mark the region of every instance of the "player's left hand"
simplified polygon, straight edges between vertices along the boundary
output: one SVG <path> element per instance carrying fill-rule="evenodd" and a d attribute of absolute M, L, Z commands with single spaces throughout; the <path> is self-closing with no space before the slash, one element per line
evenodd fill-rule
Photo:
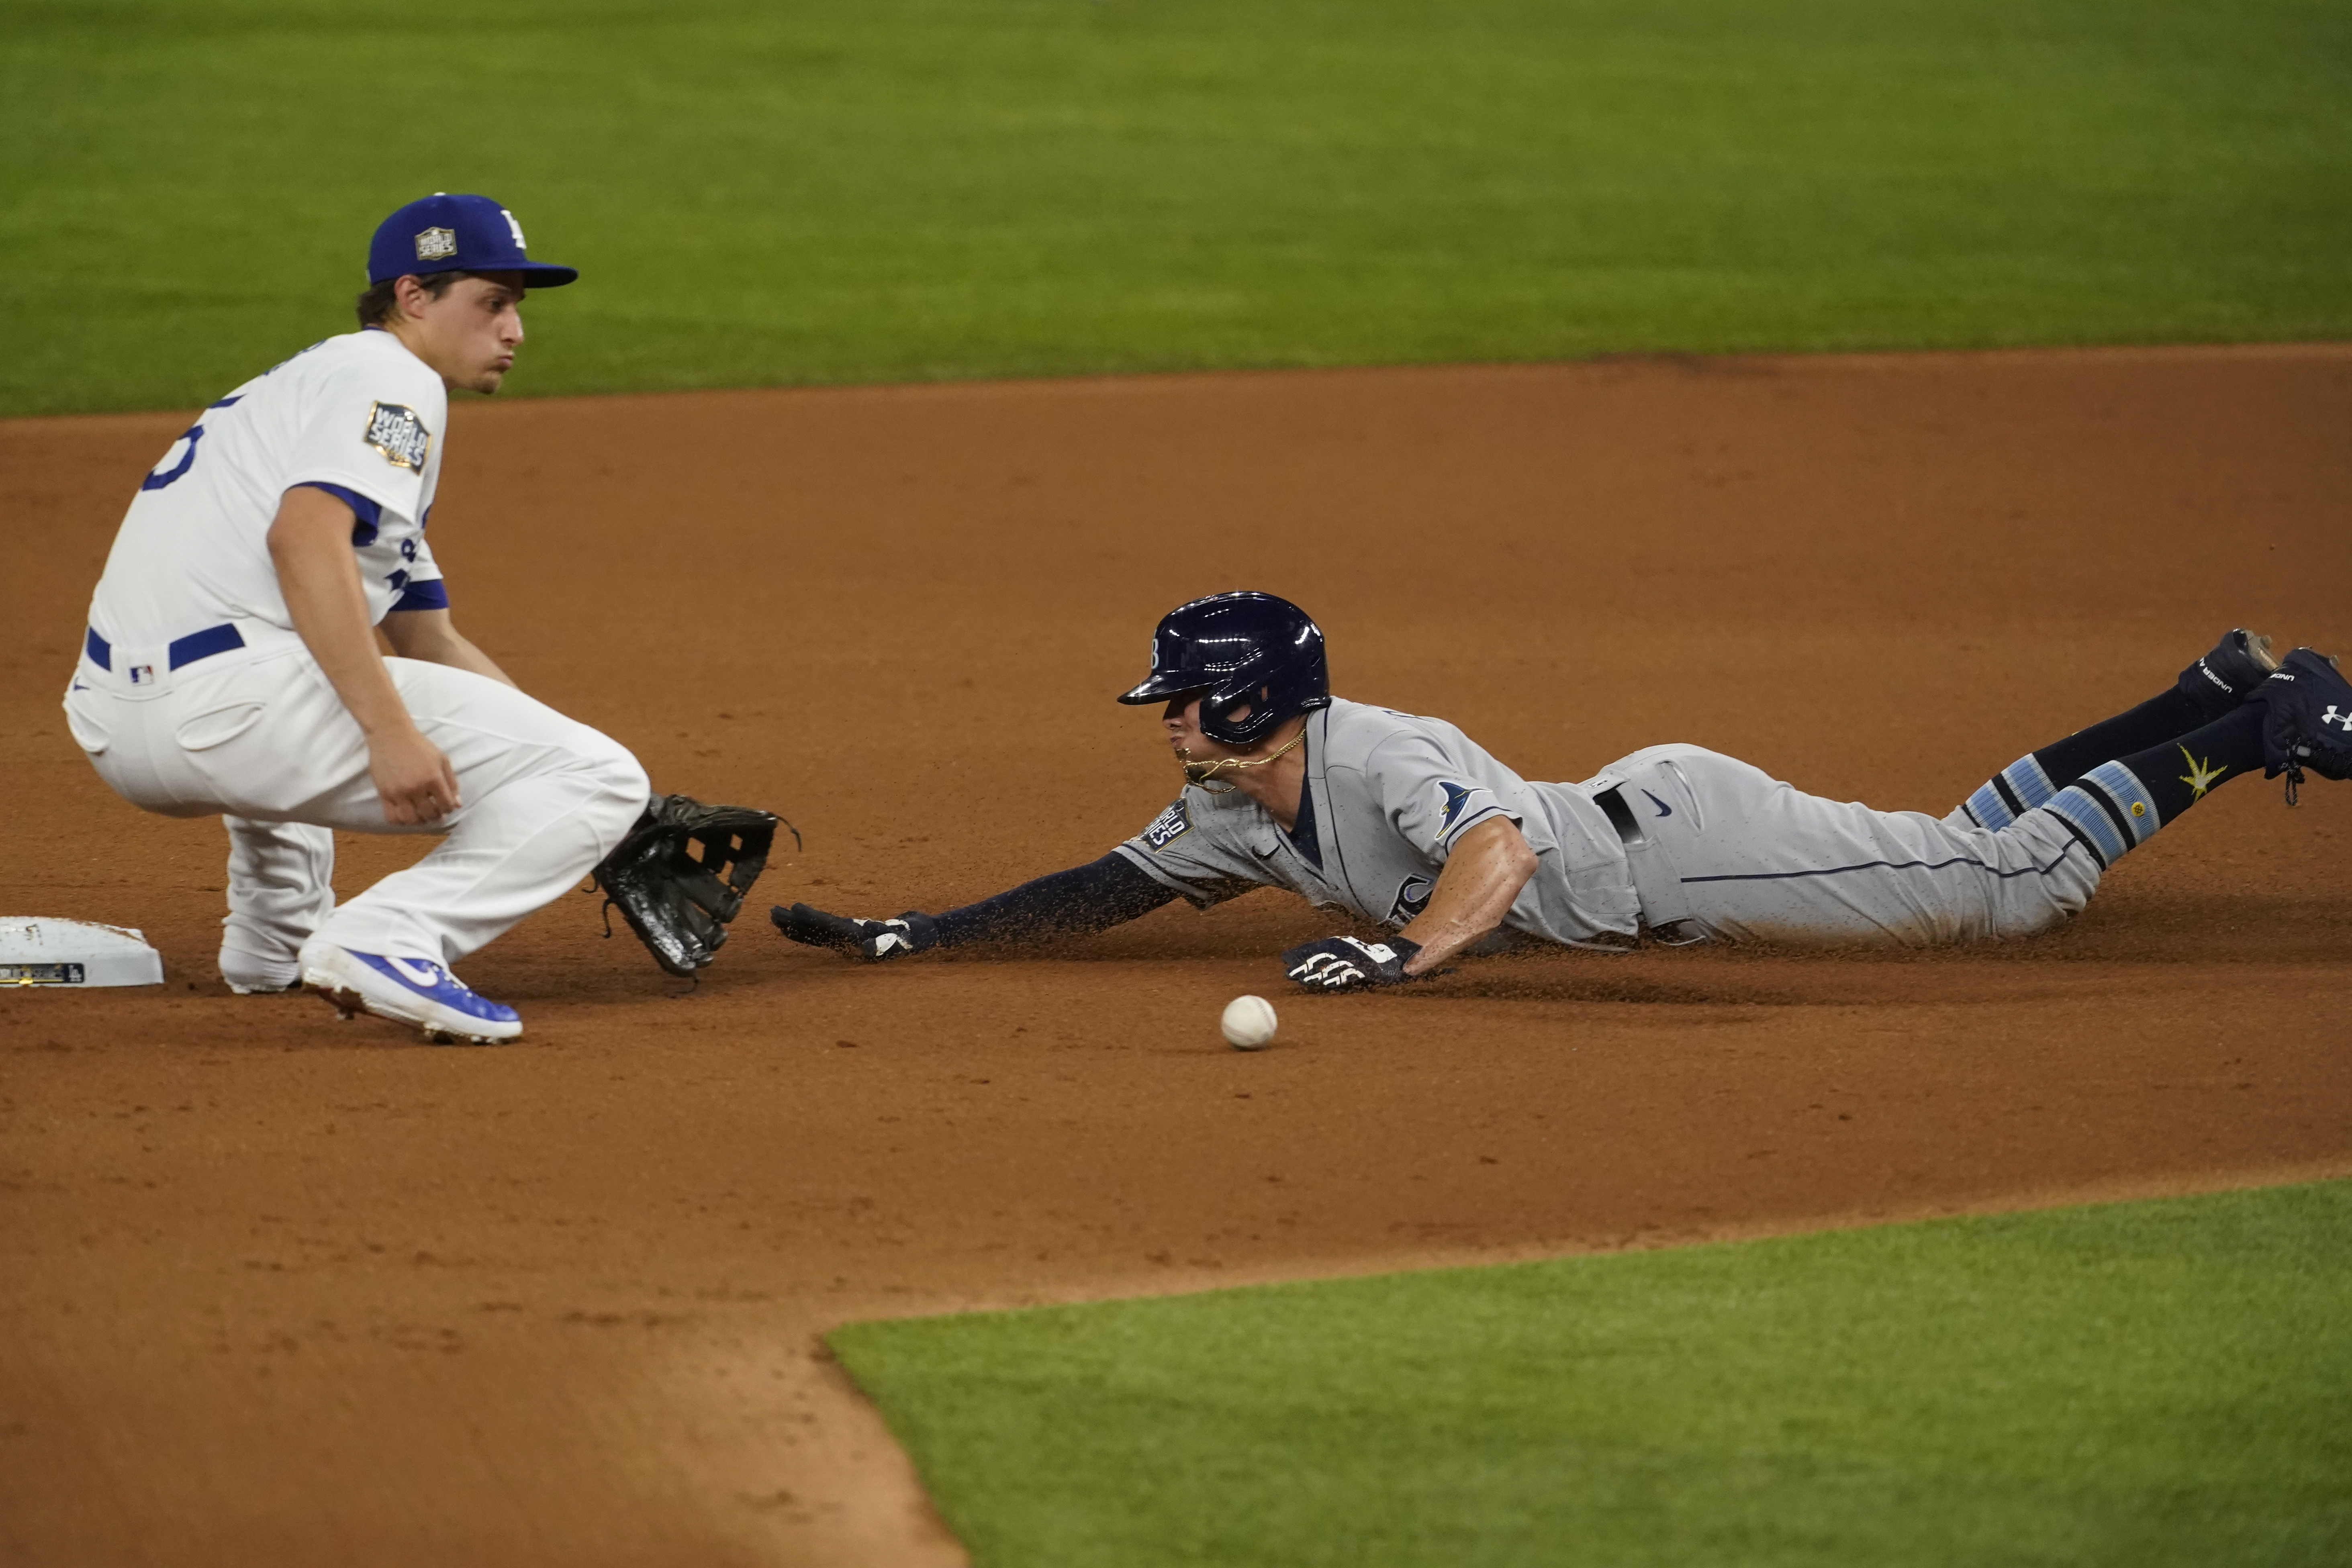
<path fill-rule="evenodd" d="M 1369 943 L 1350 936 L 1328 938 L 1285 951 L 1283 959 L 1289 979 L 1312 989 L 1339 990 L 1399 983 L 1410 977 L 1404 972 L 1404 964 L 1421 950 L 1419 944 L 1394 936 L 1382 943 Z"/>
<path fill-rule="evenodd" d="M 870 962 L 926 951 L 939 942 L 936 924 L 929 915 L 911 910 L 894 919 L 877 921 L 836 915 L 798 902 L 789 907 L 772 907 L 770 917 L 784 936 L 797 943 L 851 952 Z"/>

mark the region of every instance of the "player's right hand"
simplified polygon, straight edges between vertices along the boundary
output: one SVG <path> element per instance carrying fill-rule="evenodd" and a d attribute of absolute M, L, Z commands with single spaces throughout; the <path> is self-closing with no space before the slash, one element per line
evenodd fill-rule
<path fill-rule="evenodd" d="M 912 910 L 894 919 L 876 921 L 836 915 L 798 902 L 789 907 L 772 906 L 770 917 L 785 937 L 797 943 L 853 953 L 868 961 L 880 961 L 929 949 L 939 942 L 935 921 L 927 914 Z"/>
<path fill-rule="evenodd" d="M 1311 989 L 1341 990 L 1400 983 L 1406 979 L 1403 965 L 1420 951 L 1420 945 L 1394 936 L 1384 943 L 1369 943 L 1350 936 L 1340 936 L 1291 948 L 1282 955 L 1288 978 Z"/>
<path fill-rule="evenodd" d="M 383 731 L 369 738 L 370 771 L 387 822 L 395 826 L 435 822 L 457 810 L 461 803 L 455 771 L 445 754 L 412 727 Z"/>

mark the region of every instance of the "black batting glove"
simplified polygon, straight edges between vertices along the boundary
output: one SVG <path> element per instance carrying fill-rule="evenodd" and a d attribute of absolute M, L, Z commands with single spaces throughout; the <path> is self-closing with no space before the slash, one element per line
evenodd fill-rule
<path fill-rule="evenodd" d="M 1421 945 L 1395 936 L 1383 943 L 1370 943 L 1346 936 L 1328 938 L 1287 950 L 1282 955 L 1288 978 L 1312 990 L 1341 990 L 1399 983 L 1408 978 L 1403 964 L 1421 950 Z"/>
<path fill-rule="evenodd" d="M 911 910 L 894 919 L 877 921 L 836 915 L 797 902 L 789 908 L 772 907 L 771 919 L 785 937 L 796 943 L 855 954 L 866 961 L 879 961 L 927 950 L 939 943 L 936 922 L 927 914 Z"/>

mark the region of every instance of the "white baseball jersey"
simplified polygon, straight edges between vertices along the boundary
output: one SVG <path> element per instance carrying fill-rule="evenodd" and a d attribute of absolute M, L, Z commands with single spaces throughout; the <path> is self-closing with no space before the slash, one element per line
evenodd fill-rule
<path fill-rule="evenodd" d="M 356 516 L 352 542 L 373 623 L 393 610 L 445 608 L 448 600 L 424 536 L 439 472 L 447 400 L 441 378 L 387 331 L 364 330 L 323 340 L 239 387 L 206 409 L 143 480 L 125 516 L 92 602 L 89 624 L 108 643 L 156 647 L 227 622 L 257 622 L 290 631 L 293 627 L 266 541 L 286 490 L 310 483 L 351 504 Z"/>
<path fill-rule="evenodd" d="M 1343 909 L 1399 929 L 1421 914 L 1455 843 L 1468 829 L 1498 815 L 1517 824 L 1538 864 L 1505 921 L 1506 926 L 1549 941 L 1570 943 L 1635 933 L 1640 912 L 1617 831 L 1583 785 L 1527 782 L 1449 723 L 1335 698 L 1308 717 L 1305 749 L 1307 782 L 1298 821 L 1286 834 L 1262 808 L 1240 792 L 1213 794 L 1194 785 L 1119 851 L 1154 878 L 1203 908 L 1263 884 L 1287 887 L 1320 907 Z"/>
<path fill-rule="evenodd" d="M 316 344 L 209 406 L 139 485 L 91 603 L 89 630 L 64 702 L 68 727 L 101 777 L 130 802 L 161 814 L 222 814 L 231 839 L 221 970 L 234 984 L 276 988 L 298 978 L 299 948 L 314 936 L 354 951 L 451 964 L 572 886 L 620 841 L 648 799 L 646 774 L 622 746 L 501 683 L 468 670 L 394 656 L 384 667 L 417 728 L 455 769 L 463 805 L 434 823 L 394 829 L 373 782 L 369 741 L 293 629 L 267 538 L 286 490 L 316 484 L 353 507 L 352 546 L 372 623 L 392 612 L 446 608 L 447 600 L 424 535 L 440 469 L 447 400 L 440 377 L 386 331 L 364 330 Z M 446 834 L 443 845 L 339 907 L 332 889 L 333 831 Z"/>

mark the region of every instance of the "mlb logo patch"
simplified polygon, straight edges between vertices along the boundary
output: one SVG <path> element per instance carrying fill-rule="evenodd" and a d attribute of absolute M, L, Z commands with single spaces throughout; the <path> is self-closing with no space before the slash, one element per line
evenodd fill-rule
<path fill-rule="evenodd" d="M 153 666 L 150 664 L 131 665 L 126 673 L 131 684 L 134 686 L 152 685 L 155 678 Z"/>
<path fill-rule="evenodd" d="M 1186 802 L 1180 799 L 1169 807 L 1146 829 L 1141 836 L 1148 846 L 1155 851 L 1162 849 L 1169 843 L 1190 830 L 1191 825 Z"/>
<path fill-rule="evenodd" d="M 414 410 L 405 406 L 379 402 L 373 403 L 362 442 L 382 454 L 393 465 L 421 473 L 429 453 L 431 436 Z"/>
<path fill-rule="evenodd" d="M 415 256 L 420 262 L 443 260 L 455 256 L 457 248 L 457 240 L 453 228 L 435 226 L 417 233 L 415 238 Z"/>

